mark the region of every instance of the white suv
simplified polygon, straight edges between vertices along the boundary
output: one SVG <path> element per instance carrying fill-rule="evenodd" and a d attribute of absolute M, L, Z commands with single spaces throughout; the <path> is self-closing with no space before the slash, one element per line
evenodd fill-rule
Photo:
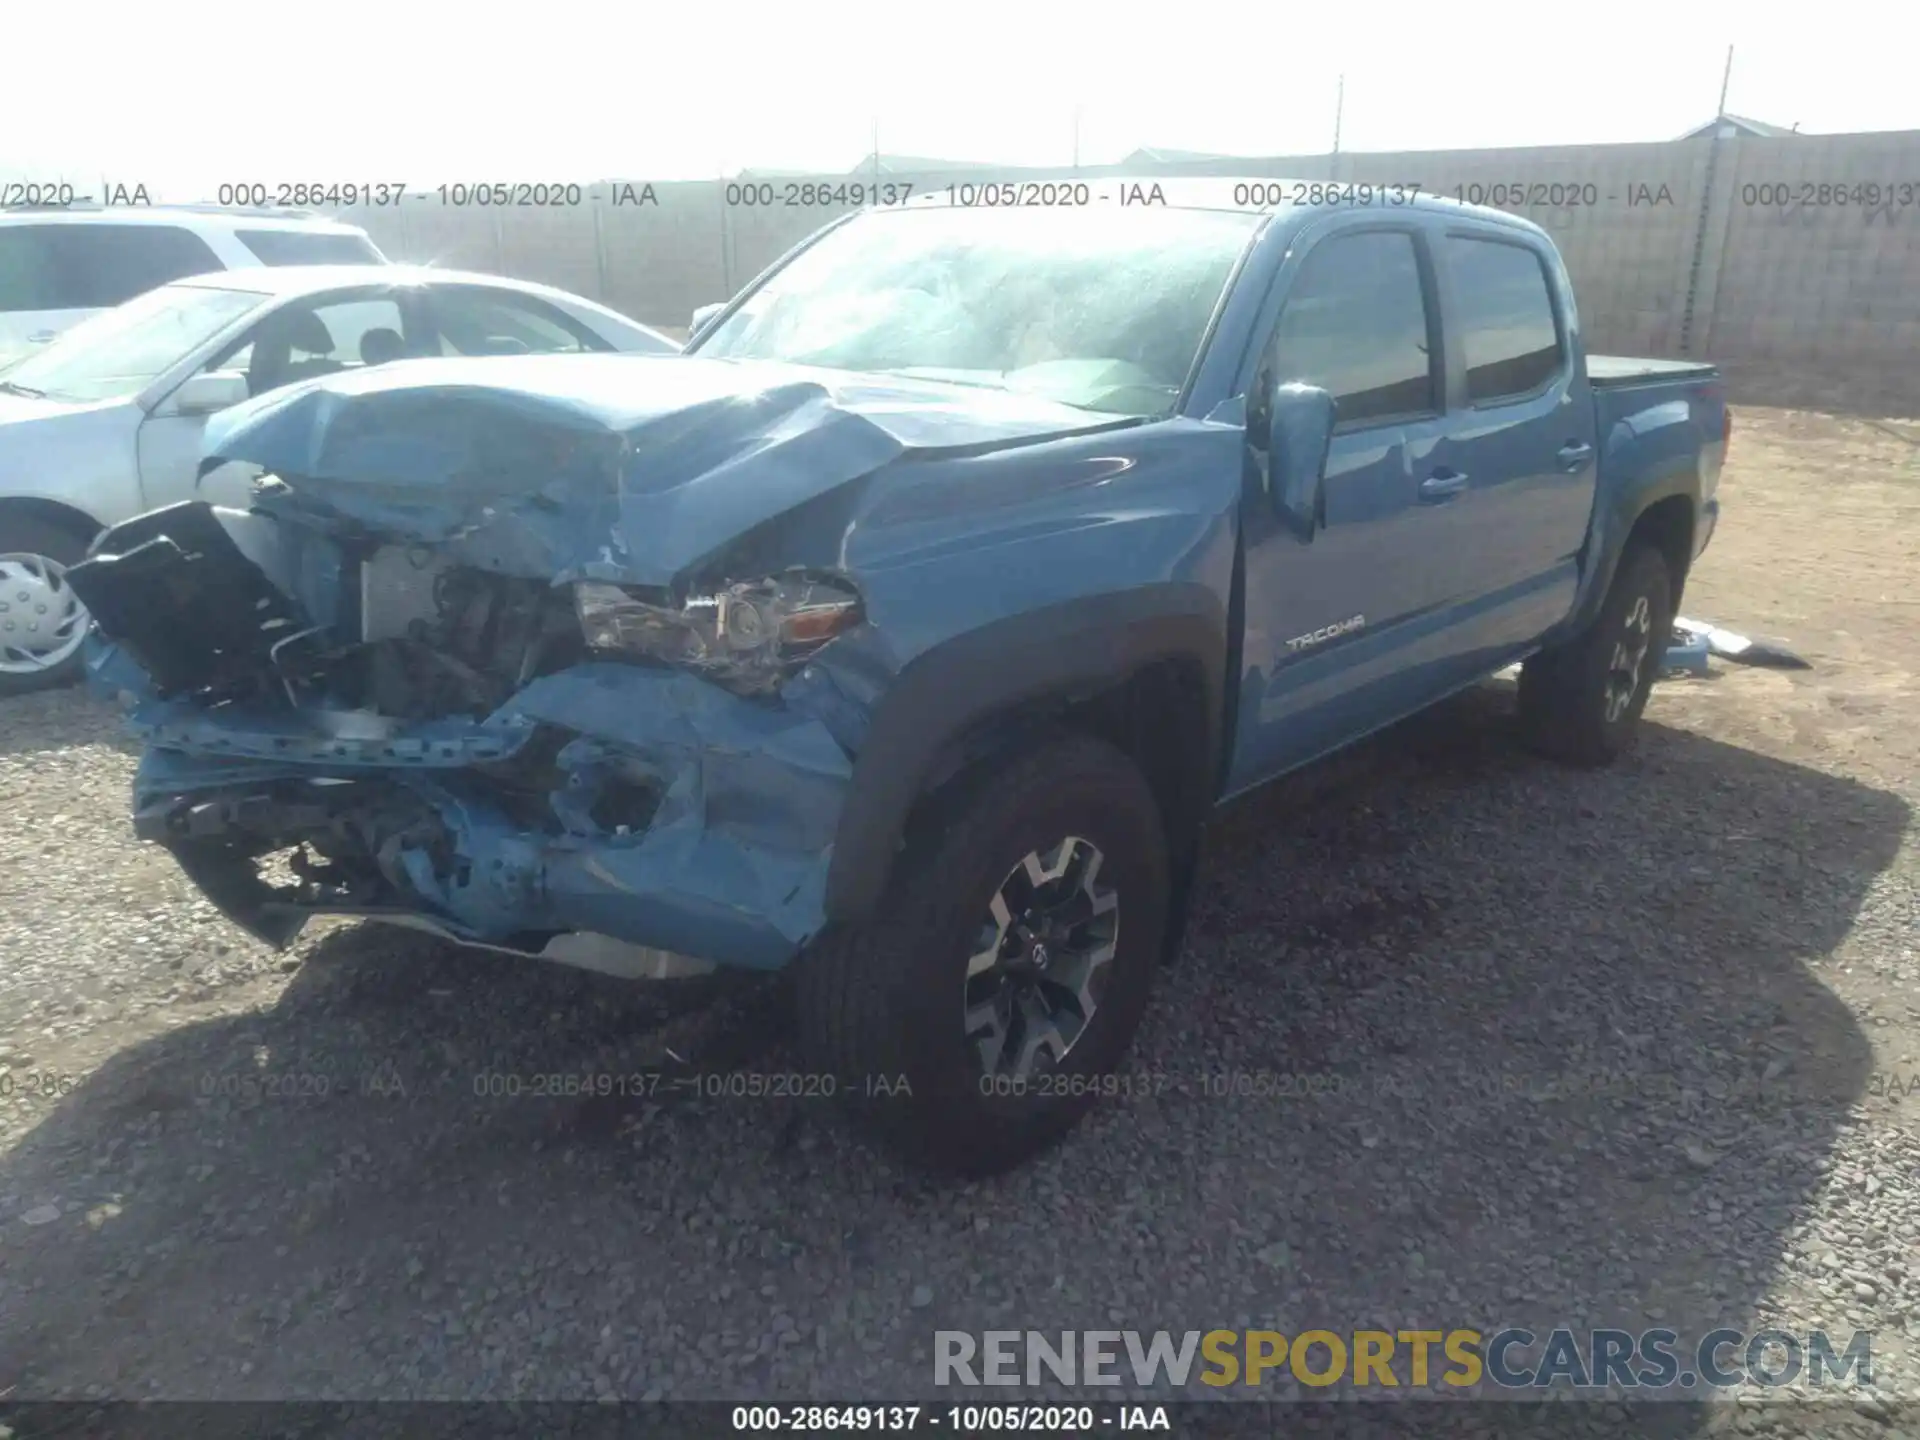
<path fill-rule="evenodd" d="M 0 208 L 0 367 L 88 317 L 165 284 L 197 274 L 262 266 L 387 263 L 362 229 L 296 210 L 240 210 L 207 206 L 151 207 L 64 206 Z"/>

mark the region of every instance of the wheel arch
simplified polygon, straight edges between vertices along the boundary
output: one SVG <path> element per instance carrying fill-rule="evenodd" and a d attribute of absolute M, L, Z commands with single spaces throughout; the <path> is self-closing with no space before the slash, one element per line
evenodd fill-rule
<path fill-rule="evenodd" d="M 1626 537 L 1624 548 L 1638 541 L 1645 541 L 1655 546 L 1665 559 L 1669 576 L 1672 604 L 1677 613 L 1692 558 L 1697 506 L 1689 495 L 1670 494 L 1649 504 L 1639 513 Z"/>
<path fill-rule="evenodd" d="M 1676 609 L 1693 557 L 1692 547 L 1701 505 L 1698 483 L 1685 472 L 1673 471 L 1632 487 L 1602 502 L 1586 546 L 1579 592 L 1572 612 L 1557 626 L 1545 643 L 1551 645 L 1579 633 L 1596 618 L 1610 589 L 1620 560 L 1630 543 L 1641 538 L 1657 544 L 1667 561 Z"/>
<path fill-rule="evenodd" d="M 90 542 L 104 527 L 90 515 L 74 506 L 59 501 L 33 496 L 0 496 L 0 525 L 13 518 L 31 519 L 52 526 L 75 536 L 84 542 Z"/>
<path fill-rule="evenodd" d="M 1079 731 L 1103 738 L 1139 764 L 1157 800 L 1176 862 L 1187 858 L 1216 796 L 1222 738 L 1228 626 L 1225 598 L 1201 585 L 1175 585 L 1078 600 L 996 622 L 933 647 L 906 666 L 877 709 L 854 769 L 826 882 L 826 912 L 837 923 L 870 916 L 889 882 L 897 852 L 928 803 L 963 771 L 1051 730 Z"/>

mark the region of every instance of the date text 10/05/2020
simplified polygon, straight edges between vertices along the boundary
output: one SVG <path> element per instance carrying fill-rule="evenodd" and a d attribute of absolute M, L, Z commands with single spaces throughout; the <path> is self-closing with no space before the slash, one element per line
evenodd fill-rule
<path fill-rule="evenodd" d="M 1174 1428 L 1165 1405 L 956 1405 L 937 1407 L 919 1405 L 744 1405 L 732 1407 L 731 1424 L 733 1431 L 799 1432 L 808 1434 L 874 1431 L 909 1432 L 921 1430 L 969 1433 L 1004 1431 L 1080 1434 L 1106 1430 L 1147 1430 L 1167 1432 Z"/>
<path fill-rule="evenodd" d="M 962 208 L 1079 208 L 1225 204 L 1240 208 L 1286 206 L 1406 206 L 1423 195 L 1513 211 L 1575 211 L 1611 206 L 1639 209 L 1672 208 L 1695 199 L 1669 180 L 1479 180 L 1448 183 L 1174 177 L 1143 179 L 975 179 L 931 186 L 908 180 L 740 180 L 723 182 L 722 204 L 725 209 L 842 211 L 938 202 Z M 219 184 L 214 202 L 225 207 L 275 207 L 555 209 L 607 202 L 615 208 L 660 208 L 667 197 L 651 181 L 471 180 L 414 189 L 404 179 L 242 180 Z M 1797 213 L 1813 210 L 1851 211 L 1867 218 L 1920 207 L 1920 179 L 1762 181 L 1742 183 L 1730 199 L 1738 208 Z M 68 181 L 11 180 L 0 183 L 0 206 L 58 210 L 91 205 L 144 208 L 164 202 L 145 182 L 109 181 L 84 193 Z"/>

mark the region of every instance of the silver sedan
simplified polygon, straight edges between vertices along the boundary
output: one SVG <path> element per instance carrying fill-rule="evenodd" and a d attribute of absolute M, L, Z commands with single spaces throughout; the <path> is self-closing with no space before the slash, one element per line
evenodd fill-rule
<path fill-rule="evenodd" d="M 201 432 L 209 415 L 248 398 L 319 376 L 413 357 L 578 352 L 677 353 L 678 343 L 601 305 L 557 289 L 494 276 L 415 267 L 320 266 L 218 272 L 165 285 L 81 324 L 0 372 L 0 695 L 43 688 L 76 674 L 88 619 L 64 578 L 100 529 L 147 510 L 193 497 L 243 506 L 254 473 L 234 465 L 199 478 Z"/>

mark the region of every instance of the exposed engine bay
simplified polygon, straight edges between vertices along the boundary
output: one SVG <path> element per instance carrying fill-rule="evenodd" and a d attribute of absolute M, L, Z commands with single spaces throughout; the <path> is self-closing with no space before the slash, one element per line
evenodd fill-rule
<path fill-rule="evenodd" d="M 100 629 L 126 647 L 165 697 L 190 695 L 203 704 L 262 701 L 282 693 L 289 705 L 368 711 L 398 720 L 486 715 L 537 676 L 575 665 L 593 652 L 707 673 L 739 693 L 770 693 L 811 652 L 857 619 L 857 600 L 846 586 L 802 576 L 732 584 L 677 600 L 669 592 L 587 582 L 568 587 L 458 565 L 423 545 L 328 545 L 323 568 L 286 555 L 285 531 L 271 518 L 189 502 L 148 513 L 111 531 L 75 575 Z M 269 571 L 299 574 L 322 571 L 296 596 L 267 579 Z"/>
<path fill-rule="evenodd" d="M 208 896 L 258 935 L 283 945 L 313 913 L 415 916 L 424 908 L 448 933 L 524 952 L 623 928 L 590 904 L 570 912 L 564 890 L 699 887 L 669 870 L 629 879 L 596 846 L 631 852 L 659 821 L 697 824 L 709 837 L 728 822 L 730 761 L 706 764 L 703 737 L 744 725 L 776 737 L 797 727 L 774 695 L 819 648 L 861 620 L 857 594 L 836 578 L 796 573 L 685 594 L 594 582 L 561 585 L 460 564 L 426 545 L 314 530 L 271 516 L 189 502 L 148 513 L 107 532 L 70 578 L 123 663 L 95 664 L 100 678 L 135 677 L 132 700 L 164 714 L 136 784 L 136 832 L 167 845 Z M 814 721 L 808 768 L 844 777 L 848 754 Z M 741 819 L 762 825 L 777 793 L 742 800 Z M 765 765 L 742 755 L 743 783 L 765 792 Z"/>

